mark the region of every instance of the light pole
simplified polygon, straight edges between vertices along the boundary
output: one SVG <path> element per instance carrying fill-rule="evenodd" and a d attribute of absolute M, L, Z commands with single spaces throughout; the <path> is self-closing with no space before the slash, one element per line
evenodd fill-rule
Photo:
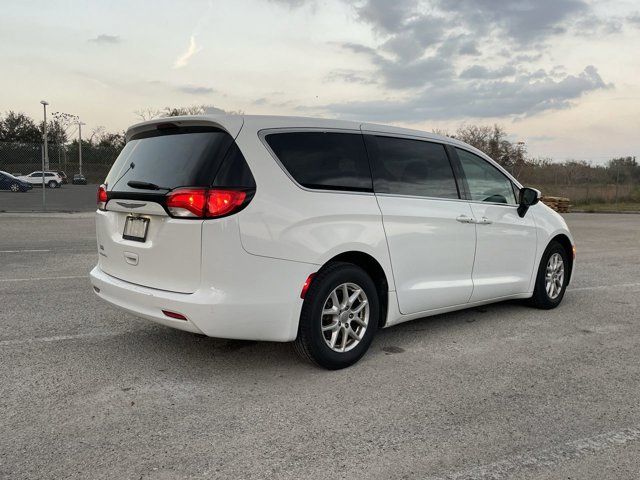
<path fill-rule="evenodd" d="M 44 117 L 43 135 L 44 139 L 44 155 L 42 159 L 42 205 L 43 211 L 46 210 L 45 189 L 45 166 L 47 170 L 49 166 L 48 151 L 47 124 L 46 106 L 50 104 L 45 100 L 41 100 L 40 103 L 43 105 Z"/>
<path fill-rule="evenodd" d="M 79 174 L 82 175 L 82 140 L 81 129 L 82 125 L 87 125 L 79 120 L 78 121 L 79 137 L 79 141 L 78 145 L 79 149 Z"/>

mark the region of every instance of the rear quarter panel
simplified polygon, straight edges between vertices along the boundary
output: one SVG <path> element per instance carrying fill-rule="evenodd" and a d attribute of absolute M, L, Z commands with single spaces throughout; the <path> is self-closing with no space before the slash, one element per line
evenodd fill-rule
<path fill-rule="evenodd" d="M 379 207 L 373 194 L 363 193 L 334 192 L 304 189 L 296 184 L 284 171 L 259 138 L 258 130 L 246 125 L 236 140 L 248 163 L 256 180 L 257 187 L 255 196 L 251 203 L 239 216 L 242 245 L 247 252 L 256 255 L 322 265 L 337 255 L 349 251 L 357 251 L 369 254 L 379 262 L 384 270 L 391 289 L 394 289 L 388 250 Z"/>

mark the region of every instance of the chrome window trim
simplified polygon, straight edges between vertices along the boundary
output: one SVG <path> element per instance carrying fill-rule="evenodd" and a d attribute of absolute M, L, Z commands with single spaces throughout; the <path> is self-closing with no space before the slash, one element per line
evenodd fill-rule
<path fill-rule="evenodd" d="M 411 195 L 394 194 L 384 193 L 376 193 L 375 195 L 378 197 L 395 197 L 400 198 L 415 199 L 435 201 L 444 201 L 463 202 L 476 204 L 483 205 L 490 205 L 513 208 L 516 208 L 520 205 L 513 204 L 509 204 L 492 202 L 486 202 L 463 199 L 436 197 L 430 197 Z"/>
<path fill-rule="evenodd" d="M 466 148 L 456 142 L 450 142 L 445 139 L 432 138 L 416 135 L 370 130 L 339 128 L 305 127 L 275 127 L 258 130 L 257 134 L 261 142 L 283 172 L 299 188 L 307 192 L 373 196 L 378 196 L 445 201 L 454 201 L 506 207 L 518 207 L 518 204 L 508 204 L 492 202 L 485 202 L 460 198 L 433 197 L 409 195 L 369 192 L 362 192 L 347 190 L 319 189 L 312 189 L 299 184 L 288 171 L 271 148 L 266 140 L 267 135 L 274 133 L 316 132 L 327 133 L 340 133 L 381 136 L 429 142 L 461 149 L 478 156 L 495 167 L 519 188 L 524 188 L 521 184 L 496 162 L 482 152 L 472 147 Z"/>

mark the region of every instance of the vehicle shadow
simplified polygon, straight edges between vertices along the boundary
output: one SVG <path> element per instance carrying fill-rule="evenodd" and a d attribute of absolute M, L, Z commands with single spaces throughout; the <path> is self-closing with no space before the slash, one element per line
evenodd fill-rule
<path fill-rule="evenodd" d="M 247 374 L 276 375 L 285 371 L 290 375 L 322 374 L 324 370 L 302 361 L 297 357 L 290 343 L 246 341 L 213 338 L 181 331 L 135 319 L 139 326 L 136 330 L 104 340 L 103 347 L 116 349 L 118 358 L 133 365 L 144 366 L 160 372 L 188 373 L 190 378 L 206 378 L 243 375 Z M 400 354 L 410 347 L 432 345 L 436 350 L 444 337 L 449 338 L 460 336 L 462 340 L 470 329 L 496 329 L 494 323 L 511 319 L 517 311 L 525 309 L 519 302 L 511 301 L 414 320 L 379 331 L 369 351 L 361 361 L 352 368 L 376 368 L 386 355 Z"/>

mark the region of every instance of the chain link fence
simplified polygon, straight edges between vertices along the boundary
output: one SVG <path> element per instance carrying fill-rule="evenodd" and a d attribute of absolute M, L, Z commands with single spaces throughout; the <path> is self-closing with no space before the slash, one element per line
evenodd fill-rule
<path fill-rule="evenodd" d="M 543 165 L 525 165 L 514 174 L 522 184 L 541 190 L 544 196 L 568 198 L 573 210 L 593 211 L 604 210 L 620 211 L 625 210 L 640 211 L 640 167 L 634 161 L 613 163 L 607 166 L 587 164 L 579 162 L 551 163 Z"/>
<path fill-rule="evenodd" d="M 0 170 L 16 175 L 42 170 L 43 145 L 39 143 L 0 142 Z M 111 166 L 120 152 L 120 149 L 107 146 L 98 146 L 82 143 L 82 172 L 89 183 L 101 183 L 105 178 Z M 64 171 L 70 182 L 73 175 L 80 172 L 78 143 L 64 145 L 63 144 L 48 144 L 49 170 Z"/>
<path fill-rule="evenodd" d="M 595 211 L 600 210 L 627 210 L 640 211 L 640 166 L 635 163 L 635 158 L 626 163 L 622 162 L 606 165 L 591 165 L 583 162 L 547 163 L 526 163 L 508 168 L 522 184 L 540 189 L 546 197 L 567 197 L 573 210 Z M 41 169 L 43 150 L 42 144 L 0 142 L 0 170 L 15 174 L 27 174 Z M 108 146 L 99 146 L 82 143 L 82 172 L 90 183 L 101 183 L 120 152 L 119 148 Z M 63 145 L 49 144 L 49 170 L 64 170 L 70 182 L 74 173 L 79 173 L 78 148 L 77 143 Z"/>

